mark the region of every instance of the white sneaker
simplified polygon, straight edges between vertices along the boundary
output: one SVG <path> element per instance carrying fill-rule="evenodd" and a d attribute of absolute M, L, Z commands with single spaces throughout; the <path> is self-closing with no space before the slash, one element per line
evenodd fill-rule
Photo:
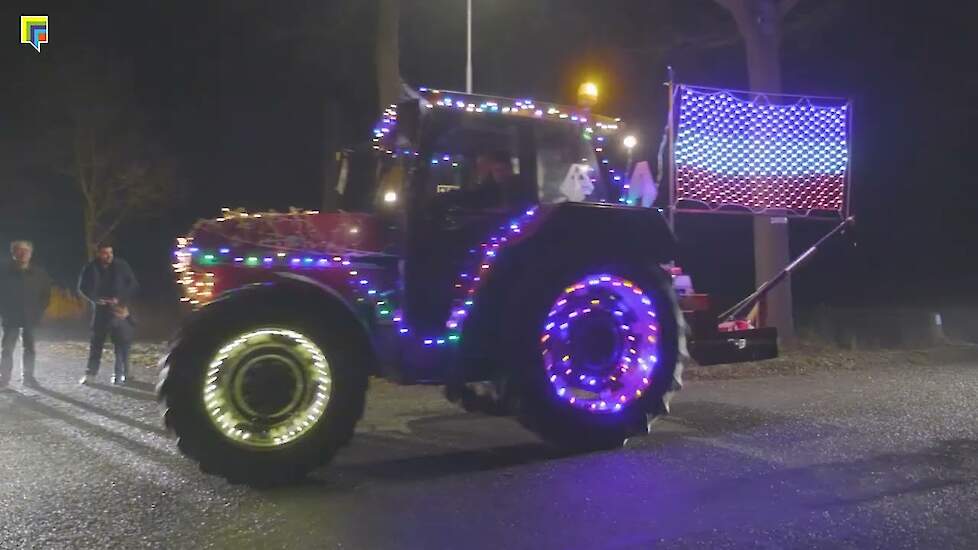
<path fill-rule="evenodd" d="M 95 375 L 93 374 L 86 373 L 80 381 L 79 383 L 82 385 L 91 385 L 95 383 L 96 379 Z"/>
<path fill-rule="evenodd" d="M 125 375 L 115 375 L 111 377 L 111 383 L 114 385 L 125 385 L 127 379 Z"/>

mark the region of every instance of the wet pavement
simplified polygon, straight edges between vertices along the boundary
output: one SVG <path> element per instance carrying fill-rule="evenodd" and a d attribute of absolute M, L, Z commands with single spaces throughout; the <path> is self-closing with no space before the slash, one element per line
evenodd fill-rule
<path fill-rule="evenodd" d="M 978 363 L 899 365 L 806 375 L 690 383 L 675 403 L 673 417 L 658 424 L 654 435 L 632 441 L 621 451 L 559 457 L 509 420 L 466 414 L 443 401 L 437 388 L 372 385 L 366 416 L 351 447 L 303 485 L 264 491 L 235 486 L 205 475 L 180 456 L 161 428 L 147 369 L 133 387 L 78 386 L 79 364 L 48 360 L 39 366 L 40 389 L 23 388 L 17 380 L 0 393 L 0 548 L 408 548 L 570 548 L 605 549 L 766 547 L 771 548 L 976 548 L 978 538 Z"/>

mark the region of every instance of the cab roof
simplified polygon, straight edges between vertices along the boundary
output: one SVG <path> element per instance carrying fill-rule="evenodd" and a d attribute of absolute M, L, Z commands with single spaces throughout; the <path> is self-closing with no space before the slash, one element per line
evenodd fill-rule
<path fill-rule="evenodd" d="M 468 112 L 505 114 L 545 120 L 565 121 L 580 124 L 599 132 L 614 132 L 622 126 L 620 119 L 592 113 L 585 108 L 528 99 L 520 99 L 452 91 L 421 87 L 417 91 L 423 108 L 446 108 Z"/>

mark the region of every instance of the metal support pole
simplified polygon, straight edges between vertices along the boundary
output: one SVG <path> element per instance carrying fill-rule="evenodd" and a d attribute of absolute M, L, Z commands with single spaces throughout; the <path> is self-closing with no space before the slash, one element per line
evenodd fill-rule
<path fill-rule="evenodd" d="M 672 66 L 668 66 L 668 114 L 667 120 L 668 134 L 668 146 L 669 180 L 668 189 L 669 195 L 667 209 L 667 223 L 671 231 L 675 233 L 676 195 L 676 178 L 675 155 L 675 121 L 674 117 L 675 103 L 675 88 L 674 74 Z"/>
<path fill-rule="evenodd" d="M 830 238 L 843 230 L 856 220 L 850 216 L 845 219 L 831 231 L 820 239 L 800 256 L 772 278 L 764 283 L 753 293 L 731 308 L 720 315 L 717 321 L 722 322 L 733 320 L 738 313 L 751 307 L 758 302 L 772 289 L 814 254 L 821 245 Z"/>
<path fill-rule="evenodd" d="M 852 150 L 853 126 L 854 122 L 853 101 L 849 100 L 847 103 L 847 114 L 848 120 L 846 136 L 847 154 L 847 162 L 845 188 L 845 197 L 844 214 L 847 218 L 851 215 L 852 205 Z"/>
<path fill-rule="evenodd" d="M 473 93 L 473 76 L 472 53 L 472 0 L 467 0 L 467 34 L 466 38 L 467 44 L 466 53 L 467 57 L 466 72 L 466 92 L 470 94 Z"/>

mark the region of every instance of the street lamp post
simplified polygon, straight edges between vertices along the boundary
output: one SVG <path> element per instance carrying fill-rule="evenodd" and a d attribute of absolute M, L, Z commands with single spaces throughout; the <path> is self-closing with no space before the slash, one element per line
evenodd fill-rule
<path fill-rule="evenodd" d="M 473 77 L 472 54 L 472 0 L 467 0 L 467 35 L 466 40 L 467 44 L 466 55 L 467 53 L 466 74 L 466 92 L 469 94 L 473 93 Z"/>
<path fill-rule="evenodd" d="M 630 172 L 633 160 L 633 150 L 638 142 L 637 138 L 633 135 L 629 135 L 624 138 L 623 143 L 627 151 L 626 177 L 630 177 Z"/>

